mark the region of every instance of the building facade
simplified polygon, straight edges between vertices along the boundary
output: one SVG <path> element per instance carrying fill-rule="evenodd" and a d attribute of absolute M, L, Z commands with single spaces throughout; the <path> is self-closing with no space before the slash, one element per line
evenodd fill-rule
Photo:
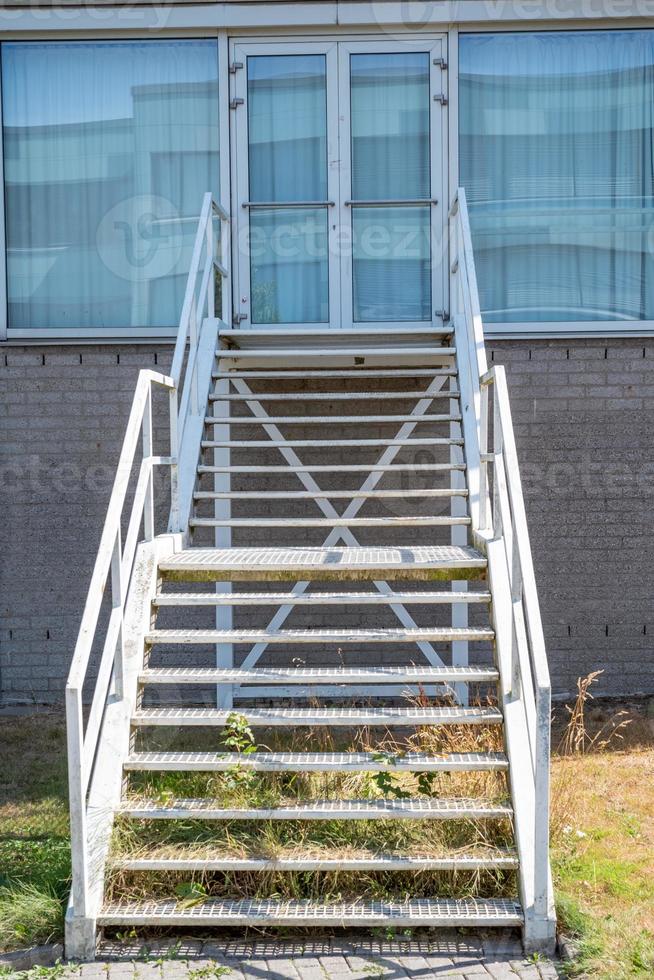
<path fill-rule="evenodd" d="M 600 669 L 606 693 L 654 692 L 650 516 L 654 467 L 652 360 L 654 356 L 654 2 L 646 0 L 393 3 L 317 2 L 5 5 L 0 12 L 4 205 L 0 220 L 6 260 L 0 266 L 0 486 L 4 515 L 0 559 L 0 690 L 3 700 L 60 700 L 139 367 L 169 366 L 202 195 L 209 189 L 231 215 L 228 312 L 239 329 L 325 329 L 336 347 L 340 329 L 418 329 L 449 322 L 448 207 L 458 186 L 466 189 L 489 360 L 507 365 L 553 688 L 559 695 L 572 691 L 577 677 Z"/>

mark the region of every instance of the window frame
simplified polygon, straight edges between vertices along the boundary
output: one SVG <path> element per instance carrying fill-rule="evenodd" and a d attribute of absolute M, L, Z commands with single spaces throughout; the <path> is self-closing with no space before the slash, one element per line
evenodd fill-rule
<path fill-rule="evenodd" d="M 112 32 L 110 36 L 103 32 L 96 35 L 91 33 L 55 35 L 51 32 L 38 32 L 17 36 L 7 33 L 0 41 L 0 248 L 2 252 L 0 259 L 0 344 L 59 343 L 85 344 L 106 343 L 165 343 L 175 340 L 179 326 L 125 327 L 96 327 L 81 325 L 77 327 L 13 328 L 9 326 L 8 303 L 7 259 L 8 255 L 5 218 L 4 139 L 2 84 L 2 61 L 4 44 L 37 43 L 47 44 L 109 42 L 124 43 L 144 41 L 188 41 L 201 40 L 214 41 L 216 46 L 218 86 L 218 116 L 215 121 L 220 149 L 228 124 L 228 98 L 223 99 L 220 94 L 229 92 L 229 71 L 225 30 L 205 29 L 183 33 L 178 30 L 168 33 L 164 31 L 155 37 L 145 32 Z M 229 188 L 229 154 L 219 149 L 219 162 L 216 181 L 222 199 Z"/>
<path fill-rule="evenodd" d="M 545 33 L 610 33 L 630 31 L 654 30 L 651 24 L 638 24 L 618 19 L 609 25 L 604 22 L 600 24 L 589 19 L 588 23 L 550 22 L 540 26 L 532 21 L 524 24 L 502 22 L 455 25 L 449 31 L 451 125 L 450 144 L 450 174 L 454 179 L 450 186 L 452 200 L 459 184 L 460 177 L 459 144 L 459 54 L 461 37 L 468 35 L 518 33 L 526 34 Z M 484 334 L 495 339 L 562 339 L 651 337 L 654 333 L 654 319 L 638 320 L 618 319 L 597 321 L 530 321 L 484 322 Z"/>

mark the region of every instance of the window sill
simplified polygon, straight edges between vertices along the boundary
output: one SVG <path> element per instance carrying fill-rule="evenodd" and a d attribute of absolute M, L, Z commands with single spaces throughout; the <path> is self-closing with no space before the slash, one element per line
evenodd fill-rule
<path fill-rule="evenodd" d="M 622 337 L 620 338 L 654 337 L 654 320 L 630 320 L 606 321 L 546 322 L 484 323 L 484 334 L 486 338 L 496 340 L 573 339 Z"/>

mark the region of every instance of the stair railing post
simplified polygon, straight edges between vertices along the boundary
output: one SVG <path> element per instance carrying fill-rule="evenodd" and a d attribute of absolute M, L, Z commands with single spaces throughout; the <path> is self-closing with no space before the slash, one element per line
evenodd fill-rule
<path fill-rule="evenodd" d="M 179 463 L 178 404 L 178 382 L 175 378 L 175 387 L 169 390 L 169 434 L 171 463 L 170 468 L 170 496 L 171 500 L 170 527 L 171 532 L 175 533 L 181 531 L 180 522 L 179 475 Z"/>
<path fill-rule="evenodd" d="M 71 832 L 72 887 L 75 919 L 83 920 L 87 914 L 88 906 L 88 850 L 86 804 L 86 784 L 84 758 L 84 726 L 81 693 L 77 688 L 66 687 L 66 721 Z"/>
<path fill-rule="evenodd" d="M 143 457 L 148 463 L 149 468 L 148 479 L 144 503 L 144 540 L 149 541 L 153 540 L 155 527 L 154 521 L 153 454 L 152 407 L 152 385 L 149 384 L 146 404 L 143 417 L 142 431 L 143 451 Z"/>
<path fill-rule="evenodd" d="M 488 489 L 489 485 L 488 476 L 489 455 L 488 450 L 488 417 L 489 385 L 484 383 L 481 387 L 480 396 L 480 411 L 479 434 L 480 455 L 479 516 L 480 531 L 485 532 L 489 527 L 489 510 Z"/>
<path fill-rule="evenodd" d="M 215 284 L 216 280 L 215 273 L 214 219 L 213 206 L 209 210 L 207 222 L 206 239 L 207 257 L 210 270 L 207 298 L 207 316 L 212 320 L 215 316 Z"/>
<path fill-rule="evenodd" d="M 111 586 L 112 608 L 120 610 L 120 624 L 117 638 L 115 656 L 115 685 L 117 698 L 122 699 L 124 695 L 124 648 L 123 615 L 122 611 L 123 603 L 122 560 L 121 535 L 120 526 L 118 527 L 111 559 Z"/>

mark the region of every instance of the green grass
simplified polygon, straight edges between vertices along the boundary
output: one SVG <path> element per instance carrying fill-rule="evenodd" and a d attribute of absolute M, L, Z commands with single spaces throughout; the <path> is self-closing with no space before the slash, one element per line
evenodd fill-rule
<path fill-rule="evenodd" d="M 0 743 L 3 748 L 0 775 L 0 949 L 9 950 L 62 938 L 64 913 L 70 884 L 70 854 L 66 792 L 65 735 L 63 720 L 59 714 L 41 713 L 33 717 L 3 718 L 0 722 Z"/>

